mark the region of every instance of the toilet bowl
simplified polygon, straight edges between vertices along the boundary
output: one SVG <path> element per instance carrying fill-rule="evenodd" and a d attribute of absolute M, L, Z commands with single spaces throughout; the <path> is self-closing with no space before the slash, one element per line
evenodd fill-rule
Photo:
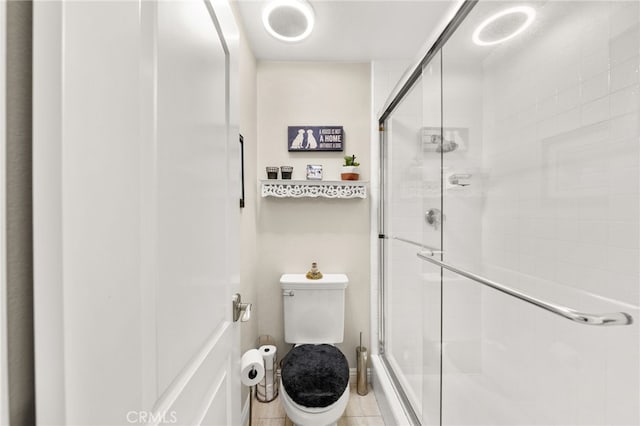
<path fill-rule="evenodd" d="M 344 326 L 344 299 L 348 278 L 343 274 L 325 274 L 320 280 L 308 280 L 304 274 L 284 274 L 281 279 L 284 313 L 285 341 L 297 345 L 282 359 L 281 370 L 281 391 L 283 406 L 288 417 L 298 426 L 326 426 L 335 425 L 346 409 L 349 398 L 349 367 L 345 355 L 332 344 L 343 342 Z"/>
<path fill-rule="evenodd" d="M 348 385 L 341 397 L 333 404 L 324 408 L 315 408 L 305 407 L 295 403 L 286 392 L 284 386 L 281 390 L 282 402 L 286 413 L 290 420 L 297 426 L 334 426 L 343 414 L 348 404 L 349 398 L 349 388 Z"/>

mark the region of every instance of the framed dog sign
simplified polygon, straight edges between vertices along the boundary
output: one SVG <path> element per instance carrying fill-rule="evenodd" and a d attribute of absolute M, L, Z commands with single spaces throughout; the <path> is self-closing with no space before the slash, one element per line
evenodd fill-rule
<path fill-rule="evenodd" d="M 343 126 L 288 126 L 288 152 L 303 151 L 343 151 L 344 137 L 344 133 Z"/>

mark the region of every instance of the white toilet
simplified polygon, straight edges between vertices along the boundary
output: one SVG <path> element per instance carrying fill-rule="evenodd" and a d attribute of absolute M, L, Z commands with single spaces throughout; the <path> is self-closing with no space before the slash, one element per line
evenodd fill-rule
<path fill-rule="evenodd" d="M 342 342 L 344 333 L 345 291 L 349 281 L 345 274 L 325 274 L 320 280 L 308 280 L 304 274 L 283 274 L 280 280 L 283 298 L 285 341 L 296 345 L 282 360 L 281 380 L 282 384 L 281 393 L 284 408 L 288 417 L 298 426 L 324 426 L 335 425 L 346 409 L 349 398 L 349 367 L 346 358 L 333 344 Z"/>

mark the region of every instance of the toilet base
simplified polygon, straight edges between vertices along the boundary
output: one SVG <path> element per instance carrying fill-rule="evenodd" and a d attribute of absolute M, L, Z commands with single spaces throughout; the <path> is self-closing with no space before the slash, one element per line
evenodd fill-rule
<path fill-rule="evenodd" d="M 338 421 L 345 411 L 348 403 L 350 392 L 348 384 L 345 391 L 336 402 L 326 409 L 302 407 L 293 402 L 283 385 L 280 390 L 280 394 L 282 398 L 282 404 L 289 419 L 297 426 L 336 426 Z"/>
<path fill-rule="evenodd" d="M 332 423 L 328 425 L 325 426 L 337 426 L 338 424 L 339 423 L 336 422 Z M 293 423 L 293 426 L 303 426 L 305 425 L 296 424 L 298 423 Z"/>

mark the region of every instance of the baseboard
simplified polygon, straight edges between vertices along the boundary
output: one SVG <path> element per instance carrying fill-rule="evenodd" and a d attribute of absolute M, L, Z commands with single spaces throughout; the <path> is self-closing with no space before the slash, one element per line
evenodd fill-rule
<path fill-rule="evenodd" d="M 357 378 L 357 368 L 350 368 L 350 382 L 355 382 Z M 371 383 L 371 369 L 369 368 L 367 368 L 367 382 L 370 383 Z"/>

